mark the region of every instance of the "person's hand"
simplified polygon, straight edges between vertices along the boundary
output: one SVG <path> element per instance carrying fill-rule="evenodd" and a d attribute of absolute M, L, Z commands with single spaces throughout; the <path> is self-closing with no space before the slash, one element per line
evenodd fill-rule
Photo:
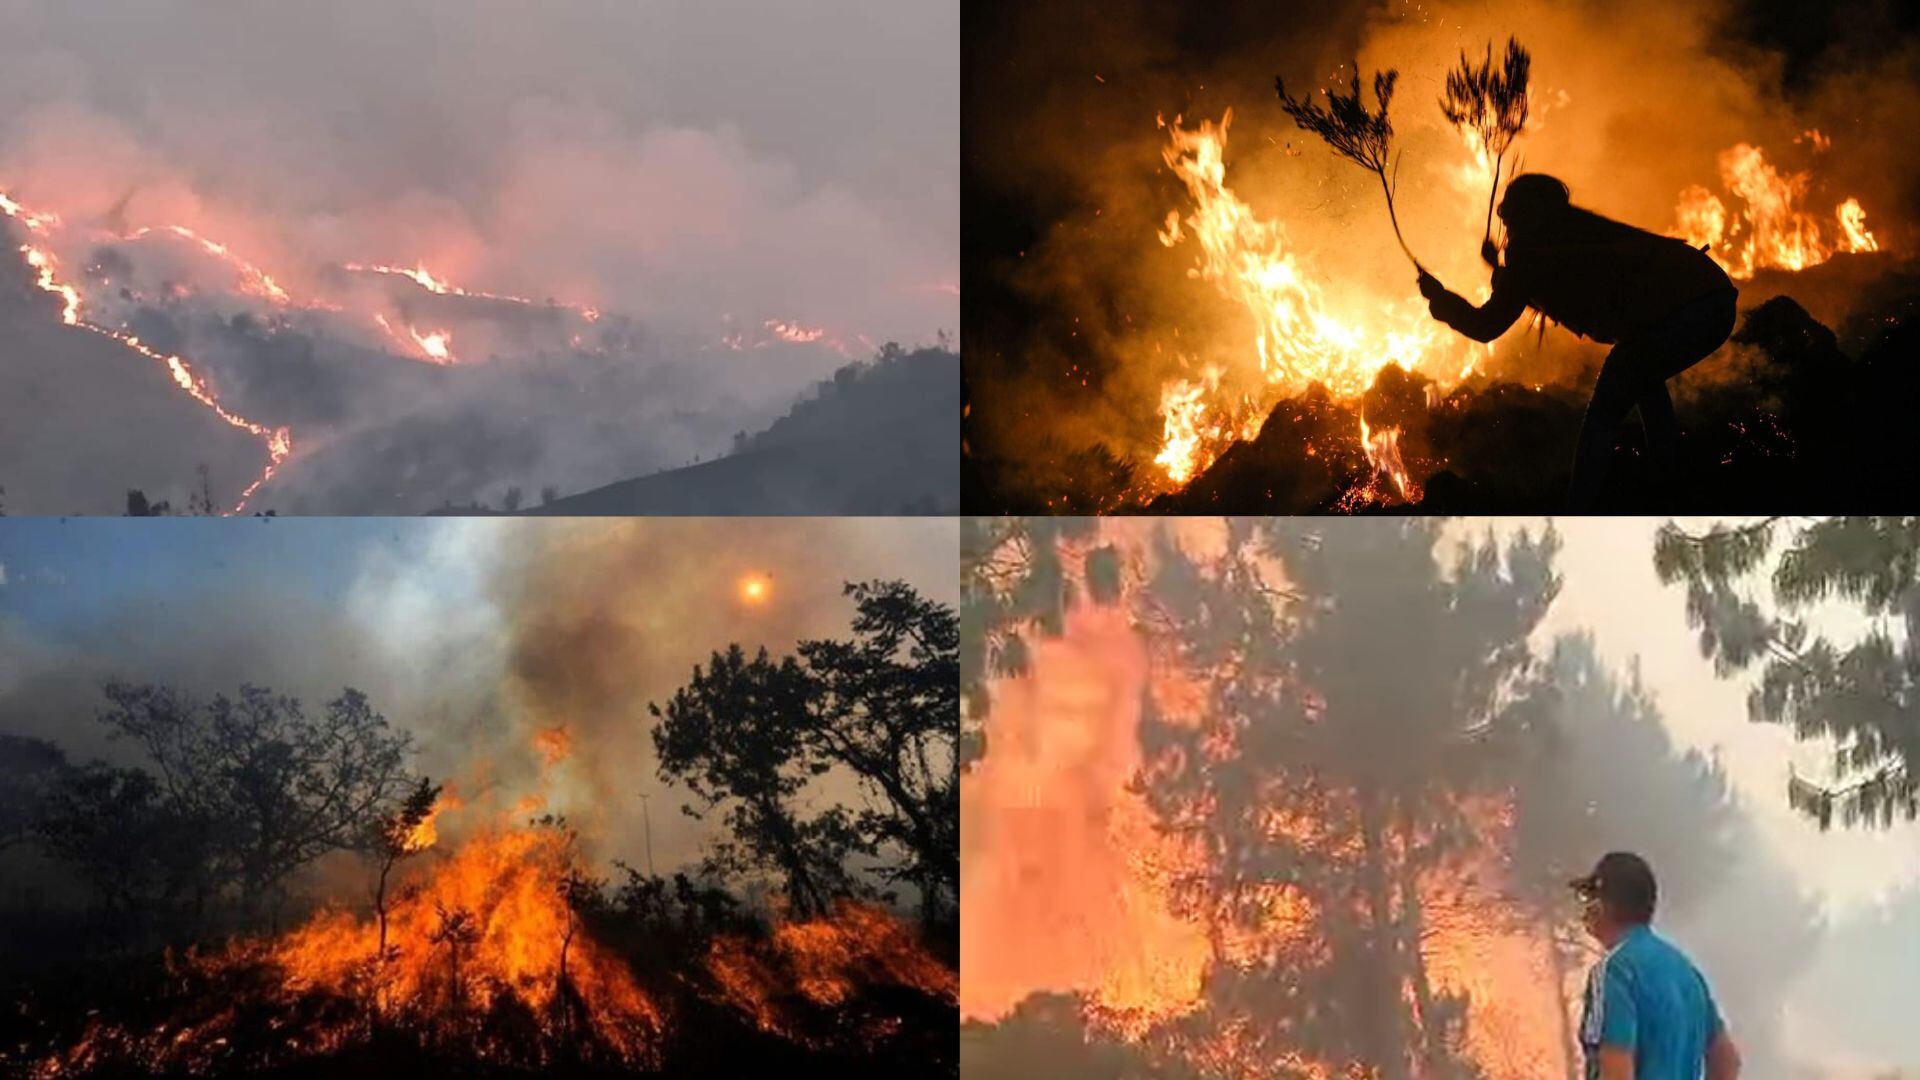
<path fill-rule="evenodd" d="M 1491 267 L 1498 268 L 1499 264 L 1499 250 L 1490 237 L 1484 239 L 1479 252 L 1484 262 Z"/>
<path fill-rule="evenodd" d="M 1422 269 L 1417 280 L 1418 287 L 1421 295 L 1430 302 L 1437 300 L 1446 293 L 1446 289 L 1434 276 Z"/>

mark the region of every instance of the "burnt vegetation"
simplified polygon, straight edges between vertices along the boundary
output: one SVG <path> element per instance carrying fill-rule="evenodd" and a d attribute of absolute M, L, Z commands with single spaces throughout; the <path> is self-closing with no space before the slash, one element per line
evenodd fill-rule
<path fill-rule="evenodd" d="M 933 1075 L 953 1071 L 957 948 L 956 613 L 895 581 L 848 585 L 853 616 L 848 637 L 804 642 L 780 659 L 727 647 L 655 710 L 661 779 L 726 824 L 701 864 L 656 870 L 593 857 L 566 818 L 511 815 L 492 826 L 451 829 L 439 813 L 457 805 L 448 786 L 414 772 L 411 738 L 351 688 L 318 708 L 258 687 L 204 699 L 164 686 L 107 684 L 96 720 L 113 746 L 112 761 L 81 761 L 48 740 L 0 734 L 0 997 L 0 1073 L 34 1076 L 393 1075 L 742 1075 L 778 1069 L 826 1069 L 841 1075 Z"/>

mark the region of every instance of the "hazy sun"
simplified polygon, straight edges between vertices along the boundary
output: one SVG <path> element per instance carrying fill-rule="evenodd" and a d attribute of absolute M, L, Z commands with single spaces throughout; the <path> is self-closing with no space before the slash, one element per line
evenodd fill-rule
<path fill-rule="evenodd" d="M 742 580 L 740 586 L 740 594 L 742 599 L 751 604 L 759 604 L 764 602 L 769 598 L 771 586 L 767 579 L 758 575 L 750 575 Z"/>

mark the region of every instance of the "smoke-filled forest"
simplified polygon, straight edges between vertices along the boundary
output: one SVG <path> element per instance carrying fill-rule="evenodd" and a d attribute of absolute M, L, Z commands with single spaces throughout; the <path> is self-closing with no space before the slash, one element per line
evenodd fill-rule
<path fill-rule="evenodd" d="M 962 539 L 962 1074 L 971 1077 L 1539 1077 L 1584 1075 L 1575 1034 L 1586 971 L 1603 950 L 1583 932 L 1570 882 L 1611 849 L 1640 853 L 1660 878 L 1655 929 L 1683 945 L 1707 978 L 1751 1077 L 1829 1078 L 1920 1076 L 1920 1050 L 1899 1005 L 1920 989 L 1911 960 L 1920 920 L 1914 684 L 1920 526 L 1909 518 L 1708 522 L 1269 519 L 1006 519 L 968 519 Z"/>
<path fill-rule="evenodd" d="M 9 645 L 0 675 L 0 970 L 0 1067 L 23 1076 L 420 1075 L 739 1075 L 778 1069 L 878 1075 L 952 1073 L 957 987 L 957 618 L 939 523 L 764 523 L 749 543 L 723 522 L 258 522 L 239 535 L 218 523 L 12 522 L 0 534 L 0 630 Z"/>
<path fill-rule="evenodd" d="M 1861 0 L 1817 6 L 1769 0 L 1397 1 L 1293 6 L 1127 2 L 969 5 L 965 43 L 965 345 L 964 504 L 969 513 L 1543 513 L 1898 509 L 1913 489 L 1898 435 L 1920 400 L 1914 374 L 1916 162 L 1911 146 L 1883 137 L 1920 117 L 1920 29 L 1910 5 Z M 1738 290 L 1728 322 L 1654 374 L 1609 376 L 1665 386 L 1663 401 L 1614 399 L 1589 412 L 1614 345 L 1630 358 L 1707 290 Z M 1508 204 L 1516 175 L 1561 182 L 1559 208 L 1533 219 Z"/>

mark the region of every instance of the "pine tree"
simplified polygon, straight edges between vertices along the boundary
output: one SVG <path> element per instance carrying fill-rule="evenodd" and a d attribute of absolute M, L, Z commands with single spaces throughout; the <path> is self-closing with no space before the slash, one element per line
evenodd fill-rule
<path fill-rule="evenodd" d="M 1888 827 L 1896 821 L 1920 818 L 1920 582 L 1920 518 L 1857 517 L 1820 519 L 1790 524 L 1776 519 L 1691 533 L 1669 523 L 1657 535 L 1653 563 L 1663 582 L 1686 584 L 1688 623 L 1697 630 L 1701 649 L 1722 677 L 1759 669 L 1760 680 L 1748 696 L 1750 720 L 1785 726 L 1801 741 L 1822 740 L 1831 745 L 1831 776 L 1822 779 L 1790 776 L 1786 795 L 1791 805 L 1827 829 L 1837 820 L 1845 827 Z M 1814 627 L 1813 609 L 1827 603 L 1842 603 L 1861 616 L 1866 630 L 1850 643 L 1838 642 Z M 1765 604 L 1750 592 L 1767 592 Z"/>

